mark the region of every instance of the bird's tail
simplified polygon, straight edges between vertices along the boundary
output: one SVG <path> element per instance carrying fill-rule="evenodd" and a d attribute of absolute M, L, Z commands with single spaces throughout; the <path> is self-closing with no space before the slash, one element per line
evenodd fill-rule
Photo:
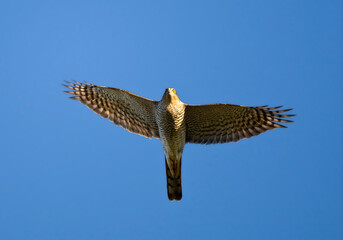
<path fill-rule="evenodd" d="M 170 164 L 173 168 L 174 176 L 172 173 L 169 166 L 166 157 L 165 159 L 166 172 L 167 180 L 167 185 L 168 197 L 170 201 L 177 200 L 181 200 L 182 196 L 181 173 L 181 159 L 178 161 L 171 161 Z"/>

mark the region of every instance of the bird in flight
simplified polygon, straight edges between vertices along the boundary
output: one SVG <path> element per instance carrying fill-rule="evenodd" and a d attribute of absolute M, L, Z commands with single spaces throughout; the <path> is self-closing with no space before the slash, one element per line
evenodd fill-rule
<path fill-rule="evenodd" d="M 209 144 L 232 142 L 236 142 L 241 139 L 259 135 L 260 133 L 277 128 L 287 128 L 279 123 L 288 123 L 293 121 L 284 118 L 296 116 L 289 114 L 282 114 L 293 109 L 287 109 L 279 110 L 283 106 L 273 107 L 261 106 L 251 107 L 229 104 L 189 105 L 181 102 L 174 88 L 167 88 L 161 100 L 155 101 L 144 98 L 121 89 L 99 86 L 88 83 L 80 83 L 75 81 L 75 83 L 67 82 L 64 86 L 72 90 L 64 92 L 75 95 L 70 98 L 81 102 L 97 113 L 131 132 L 150 138 L 154 137 L 160 139 L 164 148 L 168 196 L 169 200 L 181 200 L 182 196 L 181 175 L 181 160 L 184 147 L 186 143 Z"/>

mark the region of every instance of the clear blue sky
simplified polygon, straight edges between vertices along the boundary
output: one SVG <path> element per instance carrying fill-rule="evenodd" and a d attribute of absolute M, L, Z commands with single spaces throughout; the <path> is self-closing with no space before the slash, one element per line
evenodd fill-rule
<path fill-rule="evenodd" d="M 69 239 L 269 239 L 290 240 L 318 239 L 333 240 L 343 238 L 343 3 L 339 0 L 300 0 L 184 1 L 0 1 L 0 99 L 2 107 L 0 149 L 0 239 L 12 240 Z M 68 99 L 61 84 L 63 80 L 87 81 L 99 85 L 121 88 L 151 99 L 159 100 L 167 87 L 175 88 L 183 102 L 191 104 L 228 103 L 252 106 L 263 105 L 293 107 L 297 116 L 287 129 L 278 129 L 238 143 L 215 145 L 186 145 L 183 157 L 183 198 L 181 202 L 169 202 L 167 197 L 165 167 L 162 145 L 158 139 L 152 140 L 130 133 L 95 114 L 82 104 Z"/>

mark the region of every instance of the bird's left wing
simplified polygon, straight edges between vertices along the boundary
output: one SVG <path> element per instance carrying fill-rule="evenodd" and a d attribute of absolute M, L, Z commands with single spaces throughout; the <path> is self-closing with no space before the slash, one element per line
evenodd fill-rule
<path fill-rule="evenodd" d="M 154 113 L 157 102 L 136 95 L 124 90 L 113 88 L 97 86 L 92 84 L 87 83 L 85 84 L 77 82 L 73 83 L 67 82 L 68 85 L 63 85 L 66 87 L 74 91 L 64 91 L 68 94 L 78 95 L 70 98 L 77 100 L 86 105 L 95 112 L 99 114 L 104 118 L 108 118 L 117 125 L 118 125 L 134 133 L 150 138 L 152 137 L 159 138 L 158 127 L 156 123 Z"/>
<path fill-rule="evenodd" d="M 254 107 L 250 107 L 228 104 L 212 104 L 210 105 L 186 105 L 185 115 L 186 129 L 186 142 L 193 143 L 207 144 L 222 143 L 234 141 L 238 141 L 241 139 L 259 135 L 261 133 L 276 128 L 284 128 L 286 127 L 277 122 L 285 123 L 292 122 L 294 121 L 283 119 L 283 118 L 295 116 L 296 115 L 291 115 L 279 114 L 288 111 L 292 109 L 276 110 L 283 106 L 268 108 L 266 106 Z"/>

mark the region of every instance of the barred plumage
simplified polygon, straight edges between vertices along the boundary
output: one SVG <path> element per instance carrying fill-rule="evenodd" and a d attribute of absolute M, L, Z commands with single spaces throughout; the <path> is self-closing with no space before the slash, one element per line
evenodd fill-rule
<path fill-rule="evenodd" d="M 192 143 L 208 144 L 223 143 L 234 141 L 235 142 L 241 139 L 259 135 L 261 133 L 276 128 L 286 128 L 286 127 L 275 122 L 288 123 L 294 121 L 283 119 L 283 118 L 295 116 L 296 115 L 284 114 L 285 115 L 277 114 L 293 110 L 291 109 L 280 110 L 274 111 L 282 106 L 270 108 L 266 108 L 266 106 L 254 107 L 250 107 L 228 104 L 214 104 L 212 105 L 187 105 L 185 118 L 186 122 L 187 134 L 186 141 Z"/>
<path fill-rule="evenodd" d="M 124 90 L 114 88 L 102 87 L 91 84 L 85 84 L 77 82 L 75 83 L 66 82 L 70 85 L 63 85 L 66 87 L 75 91 L 66 91 L 64 92 L 78 96 L 70 97 L 71 99 L 78 100 L 103 117 L 108 118 L 117 125 L 118 125 L 134 133 L 150 138 L 152 137 L 159 138 L 158 129 L 154 114 L 155 109 L 158 102 L 143 98 Z"/>
<path fill-rule="evenodd" d="M 256 136 L 263 132 L 277 128 L 286 128 L 286 126 L 279 124 L 294 122 L 285 118 L 296 116 L 292 114 L 282 114 L 293 109 L 289 109 L 279 110 L 283 106 L 273 107 L 262 106 L 254 107 L 248 107 L 230 104 L 188 105 L 181 102 L 175 90 L 171 88 L 166 89 L 161 101 L 153 101 L 136 95 L 121 89 L 97 86 L 89 83 L 69 82 L 64 86 L 72 90 L 64 92 L 75 95 L 72 99 L 78 100 L 103 117 L 108 118 L 117 125 L 123 127 L 131 132 L 139 134 L 149 138 L 153 137 L 161 139 L 165 155 L 168 197 L 171 200 L 180 200 L 182 197 L 181 174 L 181 160 L 184 147 L 186 143 L 212 144 L 218 143 L 235 142 L 245 138 Z"/>

